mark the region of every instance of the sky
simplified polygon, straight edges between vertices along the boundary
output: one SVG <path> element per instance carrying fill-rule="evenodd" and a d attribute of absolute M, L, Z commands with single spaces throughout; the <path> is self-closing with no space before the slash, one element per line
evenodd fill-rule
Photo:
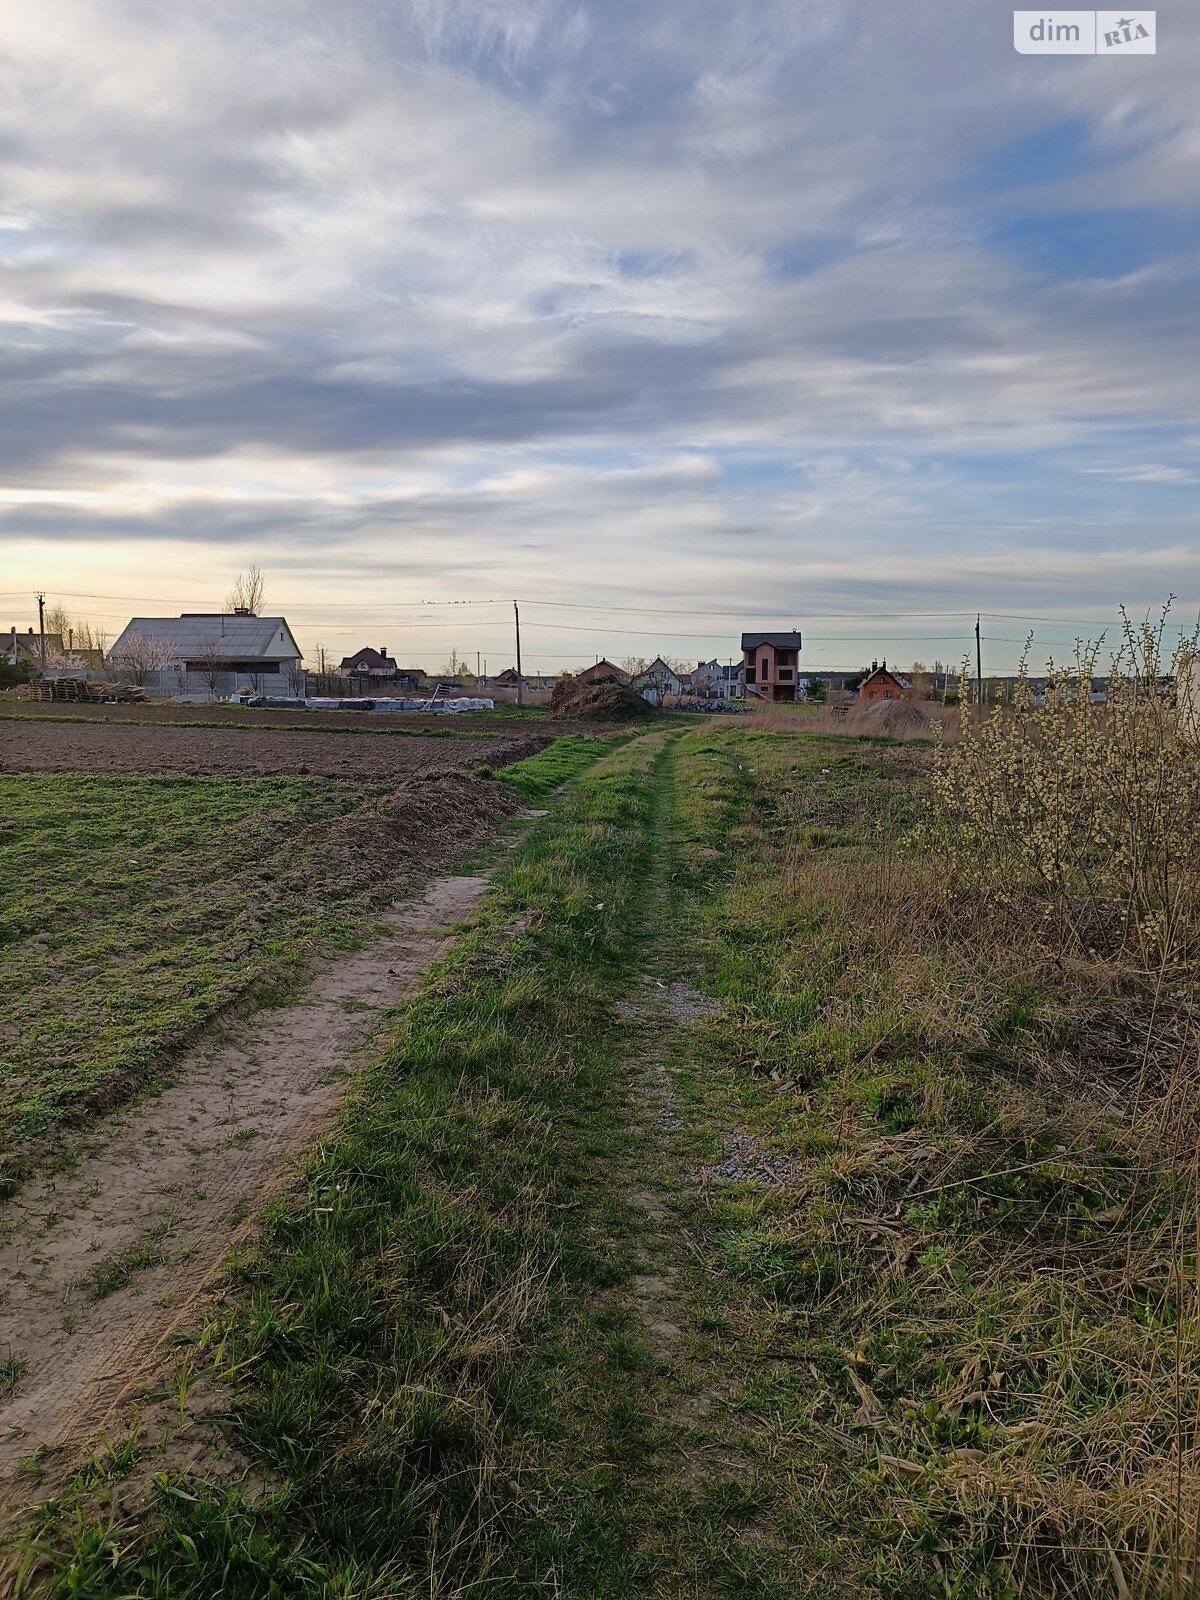
<path fill-rule="evenodd" d="M 497 670 L 512 663 L 512 600 L 521 601 L 524 666 L 543 672 L 626 655 L 730 658 L 742 628 L 800 626 L 805 667 L 961 659 L 982 611 L 986 671 L 1010 671 L 1031 628 L 1037 657 L 1177 594 L 1177 619 L 1200 610 L 1200 10 L 1160 9 L 1157 56 L 1027 57 L 1013 51 L 1011 9 L 986 0 L 350 0 L 189 0 L 6 0 L 0 11 L 0 626 L 33 622 L 35 590 L 116 634 L 129 616 L 218 609 L 235 574 L 256 561 L 307 655 L 372 644 L 434 671 L 452 648 Z"/>

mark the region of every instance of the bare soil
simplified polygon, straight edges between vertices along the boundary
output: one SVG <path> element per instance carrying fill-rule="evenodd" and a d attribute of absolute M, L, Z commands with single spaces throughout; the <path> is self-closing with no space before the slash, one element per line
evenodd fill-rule
<path fill-rule="evenodd" d="M 280 776 L 309 775 L 369 781 L 401 780 L 426 772 L 469 771 L 478 765 L 503 766 L 532 755 L 550 742 L 550 736 L 510 738 L 386 738 L 256 727 L 251 735 L 245 730 L 161 724 L 89 723 L 17 718 L 0 722 L 0 772 L 77 772 L 133 775 Z"/>
<path fill-rule="evenodd" d="M 0 1402 L 0 1506 L 29 1500 L 19 1466 L 40 1450 L 93 1439 L 136 1388 L 175 1329 L 195 1316 L 196 1303 L 242 1223 L 260 1200 L 290 1176 L 289 1156 L 313 1143 L 330 1122 L 358 1056 L 378 1041 L 382 1010 L 412 994 L 426 970 L 450 948 L 455 924 L 470 916 L 487 887 L 484 877 L 447 877 L 433 883 L 419 904 L 385 915 L 387 934 L 372 946 L 327 966 L 297 1003 L 264 1012 L 195 1046 L 180 1060 L 171 1086 L 92 1127 L 70 1162 L 28 1184 L 0 1213 L 0 1356 L 20 1362 L 23 1376 Z"/>
<path fill-rule="evenodd" d="M 69 721 L 140 726 L 217 724 L 239 730 L 270 728 L 293 728 L 313 732 L 359 732 L 409 734 L 427 732 L 438 735 L 507 738 L 537 734 L 544 718 L 501 705 L 492 711 L 453 713 L 319 711 L 235 706 L 224 702 L 193 704 L 154 702 L 140 705 L 21 701 L 0 693 L 0 720 Z M 602 721 L 579 719 L 563 724 L 562 718 L 555 716 L 553 734 L 576 733 L 586 736 L 611 735 L 612 729 Z"/>
<path fill-rule="evenodd" d="M 657 717 L 658 711 L 638 693 L 612 678 L 592 683 L 569 677 L 556 684 L 550 699 L 550 713 L 556 724 L 561 719 L 587 719 L 604 722 L 643 720 Z"/>

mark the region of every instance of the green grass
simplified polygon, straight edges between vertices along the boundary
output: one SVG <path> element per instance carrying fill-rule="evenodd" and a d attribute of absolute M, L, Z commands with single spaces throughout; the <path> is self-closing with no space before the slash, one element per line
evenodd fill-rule
<path fill-rule="evenodd" d="M 1110 1594 L 1116 1558 L 1132 1584 L 1165 1582 L 1166 1554 L 1148 1555 L 1166 1522 L 1155 1478 L 1170 1467 L 1179 1396 L 1189 1417 L 1200 1389 L 1200 1333 L 1178 1322 L 1188 1295 L 1164 1267 L 1165 1231 L 1183 1196 L 1171 1172 L 1147 1163 L 1126 1128 L 1042 1084 L 1039 1067 L 1077 1051 L 1081 1070 L 1089 1060 L 1080 999 L 1029 942 L 997 936 L 979 902 L 954 898 L 932 846 L 941 825 L 928 815 L 919 750 L 829 739 L 736 734 L 679 744 L 677 805 L 681 850 L 695 884 L 717 889 L 697 906 L 700 965 L 723 1010 L 681 1040 L 678 1067 L 696 1159 L 707 1159 L 733 1128 L 790 1165 L 785 1185 L 726 1185 L 695 1199 L 685 1216 L 706 1265 L 689 1286 L 740 1397 L 759 1422 L 740 1431 L 781 1536 L 807 1540 L 810 1570 L 828 1569 L 853 1594 L 905 1597 Z M 1082 987 L 1093 1008 L 1105 985 L 1099 974 Z M 1143 1473 L 1149 1490 L 1139 1507 L 1132 1487 Z"/>
<path fill-rule="evenodd" d="M 527 803 L 541 802 L 577 778 L 597 761 L 614 742 L 611 738 L 602 742 L 577 736 L 563 736 L 539 753 L 494 774 L 499 782 L 511 788 Z"/>
<path fill-rule="evenodd" d="M 1174 1430 L 1193 1426 L 1200 1345 L 1186 1287 L 1151 1249 L 1178 1200 L 1170 1174 L 1141 1160 L 1124 1128 L 1045 1086 L 1039 1070 L 1088 1044 L 1062 980 L 1023 950 L 979 940 L 979 906 L 948 891 L 923 784 L 927 754 L 908 745 L 708 727 L 636 738 L 574 773 L 573 789 L 527 837 L 467 942 L 397 1017 L 395 1037 L 292 1192 L 270 1204 L 257 1245 L 231 1268 L 230 1296 L 187 1349 L 188 1382 L 222 1379 L 230 1396 L 223 1438 L 257 1490 L 169 1471 L 148 1494 L 122 1498 L 103 1470 L 91 1468 L 36 1523 L 30 1555 L 48 1595 L 196 1597 L 438 1595 L 618 1600 L 675 1593 L 738 1600 L 1029 1600 L 1113 1594 L 1116 1560 L 1135 1593 L 1165 1592 L 1153 1528 L 1130 1519 L 1140 1475 L 1156 1473 L 1153 1505 L 1167 1505 Z M 576 757 L 570 744 L 513 772 L 523 797 L 550 793 Z M 719 1001 L 718 1010 L 659 1003 L 681 979 Z M 732 1178 L 702 1176 L 738 1156 Z"/>
<path fill-rule="evenodd" d="M 0 1394 L 5 1396 L 11 1394 L 27 1371 L 27 1364 L 23 1357 L 11 1355 L 0 1361 Z"/>
<path fill-rule="evenodd" d="M 235 1386 L 231 1439 L 271 1486 L 264 1498 L 168 1479 L 121 1529 L 82 1514 L 74 1529 L 45 1514 L 38 1542 L 50 1594 L 212 1596 L 418 1593 L 432 1571 L 440 1593 L 527 1594 L 546 1560 L 570 1573 L 569 1593 L 627 1592 L 591 1587 L 597 1529 L 577 1531 L 569 1502 L 544 1526 L 537 1497 L 555 1490 L 550 1477 L 528 1478 L 521 1458 L 548 1435 L 567 1436 L 572 1394 L 549 1397 L 546 1378 L 574 1360 L 547 1305 L 585 1302 L 614 1275 L 606 1251 L 587 1241 L 574 1210 L 606 1157 L 629 1138 L 614 1073 L 618 1042 L 603 1029 L 611 994 L 624 986 L 642 899 L 655 790 L 645 779 L 662 741 L 652 738 L 616 752 L 581 778 L 575 795 L 528 840 L 500 883 L 485 923 L 403 1012 L 391 1050 L 368 1076 L 294 1193 L 269 1205 L 258 1246 L 234 1269 L 231 1305 L 204 1330 L 194 1358 Z M 646 1430 L 629 1390 L 646 1368 L 635 1341 L 607 1332 L 607 1446 L 628 1461 Z M 90 1472 L 72 1488 L 76 1504 L 89 1504 L 104 1487 Z M 630 1571 L 645 1564 L 623 1549 L 602 1558 Z M 598 1504 L 618 1497 L 619 1471 L 611 1468 Z M 512 938 L 514 915 L 528 925 Z"/>
<path fill-rule="evenodd" d="M 0 1007 L 7 1025 L 0 1046 L 0 1144 L 10 1161 L 21 1146 L 79 1103 L 112 1093 L 158 1069 L 167 1052 L 253 984 L 285 982 L 317 940 L 348 941 L 360 926 L 363 893 L 379 880 L 379 865 L 361 856 L 333 825 L 385 788 L 318 779 L 234 780 L 21 775 L 0 777 Z"/>

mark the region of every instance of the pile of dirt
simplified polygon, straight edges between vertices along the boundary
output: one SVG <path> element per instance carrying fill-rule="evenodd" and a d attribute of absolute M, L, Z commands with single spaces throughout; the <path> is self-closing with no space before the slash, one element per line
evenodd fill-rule
<path fill-rule="evenodd" d="M 657 716 L 656 709 L 631 689 L 613 679 L 590 682 L 568 676 L 554 685 L 550 701 L 550 715 L 554 718 L 575 718 L 596 721 L 613 721 Z"/>
<path fill-rule="evenodd" d="M 246 894 L 250 906 L 282 895 L 312 897 L 367 895 L 406 879 L 414 871 L 438 868 L 489 835 L 501 819 L 520 809 L 520 802 L 501 785 L 465 773 L 421 775 L 391 793 L 342 816 L 312 825 L 296 834 L 290 848 L 288 868 L 264 884 L 253 870 L 247 873 Z"/>
<path fill-rule="evenodd" d="M 854 720 L 866 730 L 898 737 L 909 735 L 919 736 L 931 732 L 932 725 L 929 717 L 914 702 L 903 700 L 877 700 L 873 704 L 857 713 Z"/>

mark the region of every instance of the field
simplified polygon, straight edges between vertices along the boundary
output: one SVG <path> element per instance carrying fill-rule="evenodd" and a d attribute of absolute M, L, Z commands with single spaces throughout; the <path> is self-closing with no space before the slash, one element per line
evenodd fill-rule
<path fill-rule="evenodd" d="M 1195 1193 L 1180 1075 L 1194 1059 L 1194 976 L 1172 964 L 1166 989 L 1146 963 L 1144 921 L 1083 920 L 1073 879 L 1066 928 L 1053 882 L 1008 866 L 995 894 L 971 767 L 981 748 L 967 739 L 936 782 L 929 745 L 765 729 L 662 726 L 604 754 L 568 743 L 481 784 L 547 807 L 498 872 L 472 932 L 401 1009 L 330 1132 L 228 1260 L 224 1277 L 98 1452 L 27 1463 L 55 1492 L 17 1542 L 13 1579 L 54 1595 L 221 1595 L 716 1596 L 773 1600 L 1185 1596 L 1194 1586 L 1200 1326 L 1194 1274 Z"/>
<path fill-rule="evenodd" d="M 356 729 L 347 734 L 312 730 L 311 725 L 296 729 L 102 723 L 29 718 L 0 723 L 0 772 L 73 772 L 141 774 L 167 773 L 216 776 L 257 776 L 315 775 L 369 782 L 401 781 L 420 774 L 489 764 L 498 767 L 536 752 L 545 742 L 545 737 L 496 738 L 461 736 L 455 738 L 370 736 Z"/>
<path fill-rule="evenodd" d="M 549 717 L 544 709 L 497 704 L 493 711 L 454 713 L 319 711 L 250 707 L 221 702 L 206 704 L 149 703 L 138 705 L 25 702 L 0 695 L 0 724 L 15 721 L 39 721 L 137 726 L 182 725 L 237 729 L 294 728 L 310 732 L 361 732 L 436 735 L 442 737 L 519 737 L 527 735 L 600 734 L 611 730 L 611 726 Z"/>

